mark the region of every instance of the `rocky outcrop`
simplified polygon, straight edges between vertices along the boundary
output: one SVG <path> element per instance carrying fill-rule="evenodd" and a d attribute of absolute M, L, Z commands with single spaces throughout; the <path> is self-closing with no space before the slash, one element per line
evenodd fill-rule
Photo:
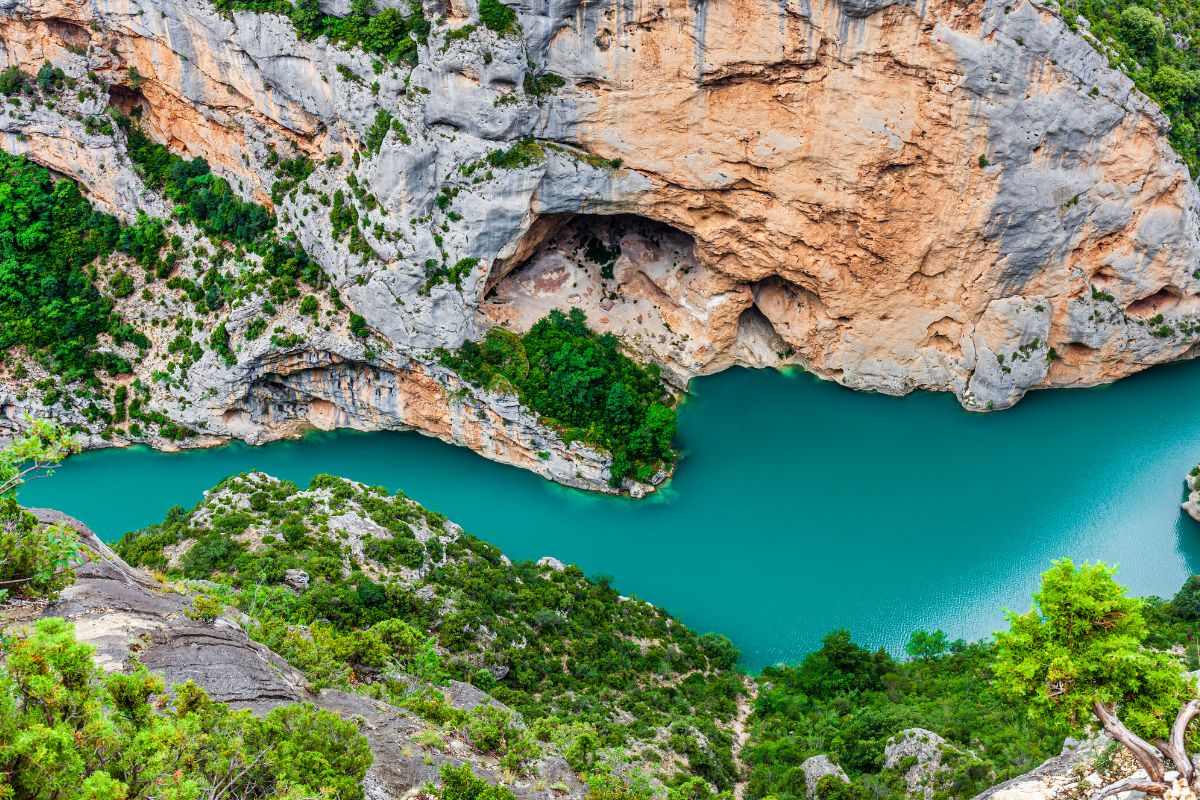
<path fill-rule="evenodd" d="M 1187 498 L 1181 505 L 1182 509 L 1188 513 L 1195 520 L 1200 521 L 1200 467 L 1193 468 L 1185 478 L 1185 483 L 1188 490 L 1188 494 Z"/>
<path fill-rule="evenodd" d="M 96 660 L 107 672 L 132 669 L 134 659 L 162 675 L 170 686 L 192 680 L 204 687 L 216 700 L 261 711 L 308 698 L 303 677 L 270 650 L 250 640 L 234 620 L 218 619 L 211 624 L 190 620 L 185 613 L 192 598 L 157 585 L 142 573 L 129 567 L 95 536 L 93 532 L 77 520 L 49 509 L 30 509 L 44 523 L 64 523 L 77 532 L 92 558 L 77 570 L 77 580 L 44 610 L 44 615 L 64 618 L 75 626 L 77 638 L 96 648 Z"/>
<path fill-rule="evenodd" d="M 940 791 L 953 785 L 955 773 L 988 769 L 976 755 L 950 744 L 940 735 L 922 728 L 911 728 L 899 732 L 888 740 L 884 753 L 884 769 L 893 770 L 900 774 L 906 784 L 908 797 L 930 800 Z"/>
<path fill-rule="evenodd" d="M 808 797 L 813 798 L 817 797 L 817 787 L 824 778 L 831 777 L 835 780 L 845 783 L 850 783 L 849 778 L 841 767 L 832 761 L 824 753 L 810 758 L 801 763 L 800 768 L 804 775 L 806 792 Z"/>
<path fill-rule="evenodd" d="M 304 347 L 275 352 L 244 345 L 230 368 L 205 359 L 190 371 L 180 402 L 163 403 L 163 413 L 213 437 L 262 441 L 310 427 L 416 428 L 563 482 L 599 489 L 605 485 L 605 457 L 565 446 L 509 400 L 478 397 L 458 407 L 445 396 L 461 388 L 433 364 L 432 348 L 455 346 L 497 323 L 523 329 L 547 306 L 583 306 L 594 326 L 621 334 L 636 354 L 660 362 L 674 384 L 734 364 L 797 365 L 854 388 L 901 394 L 920 388 L 954 392 L 968 410 L 1006 409 L 1034 388 L 1095 385 L 1195 352 L 1200 291 L 1196 187 L 1167 141 L 1164 115 L 1049 8 L 1030 0 L 923 3 L 826 0 L 774 3 L 664 1 L 648 5 L 515 2 L 522 31 L 501 37 L 482 26 L 448 38 L 477 16 L 474 2 L 425 4 L 436 23 L 416 67 L 385 65 L 358 51 L 299 38 L 283 15 L 217 11 L 207 0 L 120 2 L 113 0 L 5 0 L 0 10 L 0 60 L 32 70 L 48 59 L 79 79 L 94 74 L 101 86 L 77 113 L 84 119 L 108 102 L 140 113 L 145 129 L 185 154 L 204 157 L 247 196 L 268 203 L 274 181 L 270 152 L 310 155 L 317 169 L 275 204 L 282 230 L 293 232 L 379 339 L 368 351 L 340 333 L 305 332 Z M 0 116 L 3 145 L 83 181 L 97 202 L 118 213 L 163 212 L 161 200 L 143 188 L 123 155 L 122 134 L 104 135 L 63 109 L 9 104 Z M 352 178 L 368 254 L 351 250 L 320 200 Z M 381 109 L 395 120 L 376 152 L 362 143 Z M 589 236 L 621 250 L 610 265 L 586 257 Z M 491 164 L 486 156 L 521 141 L 528 158 Z M 431 279 L 429 271 L 462 263 L 460 281 Z M 13 392 L 6 413 L 23 409 Z"/>
<path fill-rule="evenodd" d="M 1049 759 L 1030 772 L 995 786 L 976 796 L 973 800 L 1052 800 L 1069 797 L 1088 797 L 1097 789 L 1132 774 L 1136 766 L 1132 758 L 1125 754 L 1113 740 L 1103 734 L 1081 741 L 1067 738 L 1059 756 Z M 1107 750 L 1116 754 L 1110 759 L 1113 763 L 1101 774 L 1096 771 L 1097 758 Z"/>

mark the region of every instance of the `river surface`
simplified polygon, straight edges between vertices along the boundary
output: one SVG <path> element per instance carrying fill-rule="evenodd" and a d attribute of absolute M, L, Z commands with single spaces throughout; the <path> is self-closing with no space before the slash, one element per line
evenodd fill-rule
<path fill-rule="evenodd" d="M 854 392 L 801 373 L 737 370 L 696 380 L 681 411 L 679 441 L 686 454 L 664 492 L 642 501 L 593 495 L 565 488 L 415 433 L 317 433 L 298 441 L 166 454 L 139 447 L 95 452 L 72 458 L 52 477 L 31 483 L 20 495 L 24 504 L 56 507 L 85 521 L 107 540 L 161 519 L 170 505 L 192 506 L 208 488 L 227 475 L 256 469 L 303 484 L 320 471 L 403 491 L 519 559 L 548 555 L 579 564 L 588 575 L 612 575 L 616 589 L 662 606 L 698 630 L 723 632 L 741 648 L 746 669 L 802 658 L 832 628 L 847 627 L 859 642 L 900 651 L 912 629 L 941 627 L 953 637 L 980 638 L 1002 625 L 1004 608 L 1025 611 L 1039 574 L 1057 556 L 1119 563 L 1121 581 L 1140 594 L 1171 595 L 1200 565 L 1200 525 L 1179 511 L 1184 475 L 1200 458 L 1200 362 L 1159 368 L 1106 388 L 1032 393 L 1012 411 L 980 415 L 964 413 L 949 394 L 917 394 L 902 399 Z"/>

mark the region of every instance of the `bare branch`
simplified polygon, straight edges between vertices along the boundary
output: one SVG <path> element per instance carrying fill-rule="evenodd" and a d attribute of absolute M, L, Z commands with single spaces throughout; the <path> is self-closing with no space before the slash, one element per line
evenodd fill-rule
<path fill-rule="evenodd" d="M 1175 765 L 1185 782 L 1190 785 L 1194 777 L 1195 769 L 1186 749 L 1185 739 L 1188 726 L 1195 717 L 1200 714 L 1200 699 L 1193 699 L 1182 705 L 1172 726 L 1169 740 L 1156 742 L 1159 749 L 1170 758 Z"/>
<path fill-rule="evenodd" d="M 1093 711 L 1108 734 L 1126 747 L 1146 772 L 1152 782 L 1160 784 L 1166 771 L 1163 756 L 1158 749 L 1127 728 L 1108 705 L 1098 700 L 1093 703 Z"/>
<path fill-rule="evenodd" d="M 1140 791 L 1150 795 L 1162 796 L 1169 788 L 1168 784 L 1161 782 L 1153 782 L 1139 776 L 1131 776 L 1102 788 L 1097 792 L 1090 796 L 1089 800 L 1100 800 L 1118 793 L 1129 791 Z"/>
<path fill-rule="evenodd" d="M 87 557 L 77 564 L 62 568 L 47 576 L 41 576 L 37 575 L 14 579 L 4 580 L 0 580 L 0 586 L 13 585 L 26 583 L 40 579 L 51 579 L 67 572 L 72 571 L 89 563 L 93 558 Z"/>

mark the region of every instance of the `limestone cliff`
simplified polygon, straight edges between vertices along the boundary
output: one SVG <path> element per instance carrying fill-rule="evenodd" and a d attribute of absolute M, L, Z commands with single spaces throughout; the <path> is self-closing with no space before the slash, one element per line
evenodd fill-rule
<path fill-rule="evenodd" d="M 434 27 L 415 67 L 386 65 L 356 50 L 300 39 L 284 15 L 218 11 L 206 0 L 5 0 L 0 7 L 2 60 L 32 71 L 48 60 L 76 78 L 94 75 L 102 93 L 38 106 L 9 104 L 0 115 L 1 145 L 82 181 L 96 202 L 120 214 L 167 214 L 162 199 L 144 187 L 125 156 L 122 132 L 103 134 L 85 122 L 109 104 L 139 113 L 145 130 L 188 156 L 203 156 L 248 197 L 271 203 L 274 152 L 305 154 L 318 165 L 309 177 L 277 198 L 276 212 L 378 338 L 368 348 L 341 330 L 303 333 L 303 346 L 239 344 L 233 366 L 205 355 L 161 408 L 168 417 L 212 437 L 266 441 L 308 426 L 413 427 L 567 483 L 603 488 L 606 457 L 567 446 L 509 400 L 479 398 L 457 407 L 458 384 L 430 356 L 500 323 L 523 329 L 547 307 L 579 305 L 595 326 L 620 333 L 637 355 L 661 363 L 673 384 L 732 365 L 798 365 L 850 387 L 899 394 L 920 388 L 954 392 L 969 410 L 1005 409 L 1031 388 L 1095 385 L 1195 352 L 1200 286 L 1196 187 L 1166 140 L 1166 118 L 1052 9 L 1029 0 L 907 3 L 888 0 L 789 0 L 776 4 L 721 0 L 586 4 L 517 2 L 520 33 L 501 36 L 481 25 L 472 0 L 425 3 Z M 329 217 L 327 195 L 343 185 L 358 210 L 365 246 L 354 250 Z M 13 391 L 4 406 L 10 418 L 34 403 Z M 387 112 L 381 143 L 364 144 L 382 109 Z M 488 159 L 517 145 L 521 159 Z M 444 279 L 451 264 L 466 274 Z"/>

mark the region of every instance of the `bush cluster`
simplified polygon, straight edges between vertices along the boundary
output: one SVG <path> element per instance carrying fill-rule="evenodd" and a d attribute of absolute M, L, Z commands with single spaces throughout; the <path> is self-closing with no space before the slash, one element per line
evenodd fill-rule
<path fill-rule="evenodd" d="M 455 371 L 467 382 L 487 389 L 517 393 L 522 403 L 562 430 L 566 439 L 577 439 L 608 450 L 613 456 L 612 480 L 617 485 L 625 476 L 647 481 L 662 464 L 675 458 L 672 442 L 675 429 L 675 412 L 661 382 L 657 365 L 641 365 L 621 353 L 619 340 L 611 334 L 598 334 L 587 327 L 584 313 L 574 308 L 567 315 L 554 309 L 523 336 L 497 328 L 490 331 L 482 343 L 466 342 L 457 352 L 439 351 L 441 362 Z"/>
<path fill-rule="evenodd" d="M 355 723 L 309 705 L 282 706 L 261 718 L 214 701 L 192 682 L 173 687 L 171 699 L 161 678 L 140 667 L 129 674 L 104 674 L 92 659 L 92 647 L 75 642 L 73 626 L 54 618 L 38 621 L 33 632 L 14 641 L 0 669 L 0 773 L 6 777 L 0 796 L 45 800 L 148 800 L 166 797 L 191 800 L 214 795 L 283 800 L 322 796 L 362 800 L 361 782 L 373 758 Z"/>
<path fill-rule="evenodd" d="M 123 248 L 142 255 L 133 245 L 137 236 L 128 234 L 114 217 L 94 210 L 74 182 L 66 179 L 53 180 L 48 171 L 25 158 L 0 151 L 0 282 L 0 351 L 22 344 L 51 369 L 70 379 L 87 377 L 100 367 L 110 372 L 129 372 L 129 365 L 112 353 L 95 351 L 98 337 L 107 332 L 119 343 L 132 340 L 144 346 L 147 340 L 122 324 L 113 310 L 112 301 L 100 292 L 86 268 Z"/>
<path fill-rule="evenodd" d="M 321 11 L 318 0 L 296 0 L 295 4 L 287 0 L 216 0 L 217 9 L 225 12 L 242 11 L 283 14 L 291 20 L 301 38 L 310 40 L 323 36 L 344 47 L 356 47 L 397 64 L 406 63 L 414 66 L 417 62 L 417 45 L 426 42 L 431 25 L 424 16 L 421 2 L 410 2 L 407 15 L 392 7 L 376 10 L 373 0 L 352 0 L 350 14 L 341 18 Z"/>

